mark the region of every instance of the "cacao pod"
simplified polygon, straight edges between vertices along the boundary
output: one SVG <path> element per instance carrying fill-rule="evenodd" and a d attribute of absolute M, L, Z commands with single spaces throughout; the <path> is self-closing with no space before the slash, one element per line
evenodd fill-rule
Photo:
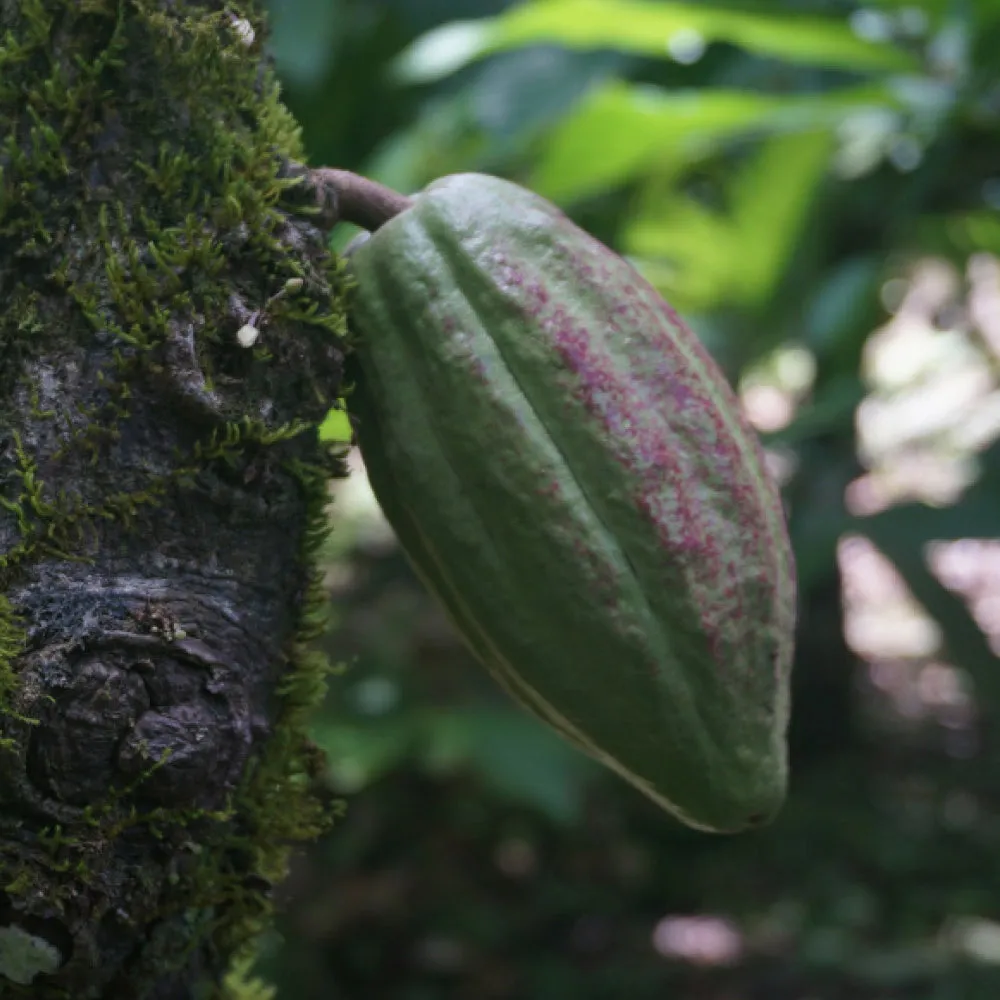
<path fill-rule="evenodd" d="M 348 401 L 373 491 L 419 576 L 441 601 L 474 654 L 512 696 L 579 748 L 601 761 L 689 826 L 729 833 L 770 820 L 785 799 L 786 738 L 795 600 L 794 568 L 780 497 L 765 467 L 761 448 L 726 380 L 694 335 L 634 268 L 538 196 L 498 178 L 466 173 L 437 180 L 350 254 L 356 285 L 351 314 L 356 337 L 357 383 Z"/>

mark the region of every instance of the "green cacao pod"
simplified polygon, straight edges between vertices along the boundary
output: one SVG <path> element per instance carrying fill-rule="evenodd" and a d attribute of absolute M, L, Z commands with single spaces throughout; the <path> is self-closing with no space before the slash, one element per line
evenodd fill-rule
<path fill-rule="evenodd" d="M 762 451 L 723 375 L 692 333 L 635 269 L 538 196 L 498 178 L 468 174 L 443 177 L 351 253 L 358 380 L 349 402 L 372 489 L 420 577 L 445 607 L 472 651 L 509 693 L 568 740 L 621 775 L 686 824 L 711 831 L 737 831 L 772 819 L 784 799 L 787 777 L 786 735 L 795 604 L 794 567 L 779 494 L 766 469 Z"/>

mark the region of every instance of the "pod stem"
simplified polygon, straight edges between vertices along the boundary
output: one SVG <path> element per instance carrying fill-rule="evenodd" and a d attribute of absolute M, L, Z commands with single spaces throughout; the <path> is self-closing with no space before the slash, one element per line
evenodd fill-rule
<path fill-rule="evenodd" d="M 374 231 L 412 205 L 413 199 L 379 183 L 345 170 L 321 167 L 309 171 L 310 179 L 315 189 L 321 213 L 321 223 L 331 228 L 338 221 L 349 222 L 370 231 Z"/>

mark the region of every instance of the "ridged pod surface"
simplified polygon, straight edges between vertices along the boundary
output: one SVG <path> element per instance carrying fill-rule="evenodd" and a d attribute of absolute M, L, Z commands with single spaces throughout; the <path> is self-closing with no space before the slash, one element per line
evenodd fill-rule
<path fill-rule="evenodd" d="M 632 266 L 579 228 L 547 201 L 509 182 L 480 174 L 451 175 L 432 184 L 353 253 L 350 264 L 357 283 L 352 311 L 360 376 L 349 402 L 373 491 L 419 575 L 442 602 L 474 653 L 512 696 L 577 746 L 611 768 L 688 825 L 714 831 L 737 831 L 770 820 L 783 802 L 787 778 L 786 741 L 795 603 L 794 567 L 779 494 L 766 470 L 762 450 L 725 378 L 694 335 Z"/>

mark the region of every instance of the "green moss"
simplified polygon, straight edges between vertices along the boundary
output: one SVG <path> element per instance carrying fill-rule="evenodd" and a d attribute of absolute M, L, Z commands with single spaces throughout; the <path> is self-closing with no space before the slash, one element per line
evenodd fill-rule
<path fill-rule="evenodd" d="M 11 434 L 13 459 L 0 476 L 0 513 L 18 537 L 0 556 L 0 767 L 14 740 L 4 732 L 4 718 L 30 723 L 18 709 L 18 666 L 26 631 L 5 593 L 41 560 L 94 560 L 102 526 L 109 521 L 128 532 L 144 515 L 221 464 L 236 468 L 264 450 L 283 458 L 308 511 L 300 558 L 310 578 L 294 638 L 285 647 L 279 710 L 271 739 L 249 766 L 228 807 L 214 811 L 134 807 L 134 791 L 164 762 L 155 760 L 137 782 L 89 806 L 73 829 L 55 826 L 40 832 L 29 861 L 0 854 L 0 878 L 9 897 L 28 899 L 44 889 L 53 908 L 85 893 L 110 846 L 140 826 L 151 833 L 186 831 L 190 859 L 159 916 L 186 915 L 192 949 L 207 935 L 217 953 L 243 955 L 270 916 L 270 904 L 261 886 L 282 879 L 290 844 L 316 837 L 333 819 L 311 790 L 324 761 L 306 735 L 306 719 L 323 695 L 328 664 L 311 646 L 323 626 L 327 599 L 316 562 L 328 529 L 327 479 L 343 470 L 337 453 L 323 453 L 316 427 L 341 390 L 303 367 L 303 357 L 346 335 L 343 267 L 334 259 L 306 262 L 286 238 L 287 212 L 297 196 L 295 181 L 283 175 L 284 161 L 303 155 L 297 126 L 281 103 L 276 84 L 232 29 L 231 15 L 256 19 L 256 4 L 230 5 L 228 11 L 208 12 L 189 0 L 178 0 L 169 16 L 148 0 L 23 0 L 18 31 L 0 41 L 0 242 L 17 278 L 0 314 L 0 384 L 25 387 L 33 426 L 45 425 L 58 443 L 41 457 L 43 435 Z M 173 326 L 197 318 L 196 365 L 204 375 L 203 393 L 225 384 L 214 424 L 173 455 L 171 467 L 91 495 L 45 482 L 38 471 L 63 462 L 115 469 L 136 404 L 135 382 L 168 378 L 164 358 Z M 68 348 L 83 349 L 101 365 L 86 403 L 69 412 L 55 408 L 26 365 Z M 235 347 L 230 301 L 234 291 L 262 308 L 293 277 L 304 282 L 268 309 L 267 320 L 282 336 L 267 335 L 249 353 Z M 314 419 L 268 422 L 259 417 L 258 399 L 288 380 L 290 371 L 302 373 L 297 392 Z M 136 147 L 131 162 L 108 161 L 106 178 L 94 150 L 112 120 Z M 235 972 L 215 994 L 226 1000 L 262 998 L 267 990 L 243 973 Z M 150 982 L 185 957 L 152 940 L 148 952 Z M 55 26 L 78 49 L 71 61 L 52 53 Z M 0 394 L 0 428 L 19 426 L 26 417 L 3 410 L 12 404 Z M 182 106 L 192 110 L 183 130 L 163 109 Z M 142 65 L 150 89 L 140 92 L 126 66 Z M 68 995 L 55 988 L 31 991 L 38 998 Z M 62 312 L 46 306 L 56 293 Z"/>
<path fill-rule="evenodd" d="M 25 636 L 23 625 L 5 595 L 0 592 L 0 714 L 12 715 L 17 718 L 23 718 L 11 708 L 13 695 L 17 687 L 16 675 L 14 665 L 16 659 L 23 649 Z M 13 741 L 7 737 L 0 737 L 0 754 L 5 747 L 11 746 Z"/>
<path fill-rule="evenodd" d="M 244 957 L 233 963 L 231 970 L 224 979 L 221 994 L 219 1000 L 274 1000 L 276 993 L 275 989 L 253 975 L 252 971 L 253 961 L 248 957 Z"/>

